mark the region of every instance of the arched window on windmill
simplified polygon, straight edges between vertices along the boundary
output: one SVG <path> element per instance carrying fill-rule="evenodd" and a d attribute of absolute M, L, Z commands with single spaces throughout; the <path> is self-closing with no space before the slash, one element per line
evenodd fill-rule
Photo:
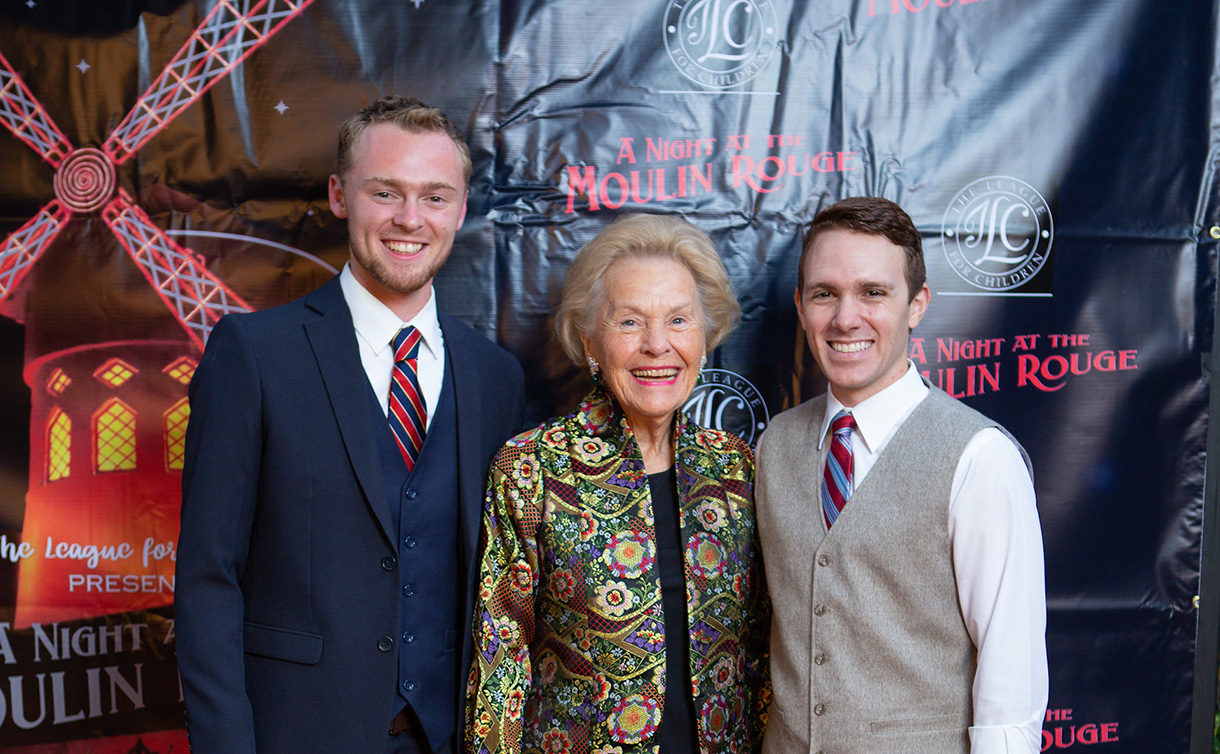
<path fill-rule="evenodd" d="M 117 398 L 110 398 L 93 416 L 95 459 L 95 470 L 99 473 L 136 470 L 136 413 L 129 405 Z"/>
<path fill-rule="evenodd" d="M 72 423 L 70 417 L 57 407 L 52 410 L 48 418 L 46 429 L 46 482 L 52 482 L 69 477 L 71 465 L 71 433 Z"/>
<path fill-rule="evenodd" d="M 45 429 L 45 460 L 44 479 L 48 483 L 69 477 L 71 466 L 71 436 L 72 422 L 69 416 L 56 405 L 48 416 Z M 55 368 L 49 377 L 45 386 L 48 393 L 55 398 L 60 398 L 73 380 L 60 368 Z"/>
<path fill-rule="evenodd" d="M 185 452 L 185 436 L 190 413 L 190 408 L 188 399 L 184 397 L 172 405 L 164 414 L 164 440 L 166 464 L 166 470 L 182 471 Z"/>

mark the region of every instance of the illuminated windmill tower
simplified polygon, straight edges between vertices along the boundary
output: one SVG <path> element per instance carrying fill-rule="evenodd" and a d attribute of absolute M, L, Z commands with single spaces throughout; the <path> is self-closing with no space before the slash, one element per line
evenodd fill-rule
<path fill-rule="evenodd" d="M 22 281 L 71 219 L 98 213 L 186 333 L 186 338 L 116 340 L 94 327 L 86 340 L 28 355 L 23 377 L 31 389 L 30 472 L 22 539 L 34 545 L 35 555 L 19 565 L 16 626 L 158 607 L 171 602 L 174 564 L 166 544 L 177 542 L 183 436 L 189 415 L 185 389 L 213 325 L 224 314 L 251 308 L 207 269 L 198 255 L 172 241 L 117 184 L 117 169 L 186 108 L 307 7 L 314 0 L 221 0 L 100 148 L 73 148 L 2 54 L 0 58 L 0 122 L 55 169 L 55 198 L 0 245 L 0 305 L 23 294 Z M 87 246 L 72 253 L 89 255 Z"/>

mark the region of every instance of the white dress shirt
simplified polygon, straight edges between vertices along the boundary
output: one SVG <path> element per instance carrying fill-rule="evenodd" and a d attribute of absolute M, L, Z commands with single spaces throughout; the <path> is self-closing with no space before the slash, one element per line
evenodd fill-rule
<path fill-rule="evenodd" d="M 442 387 L 445 360 L 443 335 L 439 323 L 435 298 L 435 288 L 431 290 L 426 304 L 410 321 L 404 322 L 390 309 L 360 284 L 351 271 L 349 261 L 340 273 L 340 282 L 343 294 L 351 312 L 363 367 L 374 392 L 378 397 L 383 411 L 388 415 L 388 398 L 394 362 L 394 350 L 391 343 L 398 331 L 405 325 L 414 325 L 421 332 L 421 345 L 417 359 L 417 376 L 427 412 L 425 429 L 431 425 Z"/>
<path fill-rule="evenodd" d="M 1043 546 L 1033 487 L 1020 453 L 1010 439 L 994 427 L 979 431 L 965 447 L 953 477 L 947 526 L 951 542 L 958 597 L 966 627 L 977 649 L 977 668 L 973 686 L 974 719 L 969 730 L 972 754 L 1034 754 L 1041 750 L 1041 730 L 1048 699 L 1048 672 L 1045 643 L 1046 614 Z M 853 464 L 853 491 L 863 481 L 895 433 L 929 392 L 913 363 L 897 382 L 849 409 L 829 391 L 819 450 L 823 465 L 829 446 L 826 440 L 834 415 L 846 407 L 854 417 L 858 428 L 852 434 Z"/>

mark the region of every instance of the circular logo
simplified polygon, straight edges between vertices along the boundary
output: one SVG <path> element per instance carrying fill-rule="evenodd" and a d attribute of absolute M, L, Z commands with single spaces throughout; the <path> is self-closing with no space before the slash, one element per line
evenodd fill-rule
<path fill-rule="evenodd" d="M 775 11 L 771 0 L 669 0 L 664 17 L 663 35 L 668 55 L 683 75 L 706 87 L 724 89 L 749 81 L 765 68 L 776 48 L 777 24 Z"/>
<path fill-rule="evenodd" d="M 114 193 L 117 183 L 114 165 L 110 158 L 99 149 L 87 147 L 74 150 L 61 164 L 54 176 L 54 188 L 57 198 L 70 209 L 79 212 L 89 212 L 97 209 L 106 203 Z"/>
<path fill-rule="evenodd" d="M 769 413 L 760 393 L 749 381 L 732 371 L 719 369 L 704 369 L 701 378 L 682 409 L 690 420 L 701 426 L 731 432 L 741 437 L 752 445 L 769 421 Z"/>
<path fill-rule="evenodd" d="M 942 225 L 945 254 L 956 273 L 972 285 L 985 290 L 1004 291 L 1016 288 L 1026 283 L 1040 271 L 1049 257 L 1053 239 L 1053 220 L 1048 203 L 1036 189 L 1019 179 L 1003 176 L 991 176 L 974 181 L 957 193 L 945 213 Z"/>

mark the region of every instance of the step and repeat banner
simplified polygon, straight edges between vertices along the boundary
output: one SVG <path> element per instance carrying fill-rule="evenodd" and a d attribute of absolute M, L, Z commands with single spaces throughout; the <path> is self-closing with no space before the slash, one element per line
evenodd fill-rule
<path fill-rule="evenodd" d="M 1186 752 L 1191 712 L 1208 394 L 1200 363 L 1212 340 L 1217 239 L 1215 62 L 1217 14 L 1213 0 L 625 0 L 621 2 L 426 0 L 6 0 L 0 7 L 0 503 L 0 752 L 166 752 L 186 749 L 174 646 L 174 567 L 187 386 L 217 315 L 284 303 L 326 281 L 346 260 L 346 232 L 325 201 L 338 124 L 373 98 L 389 93 L 415 95 L 446 110 L 467 133 L 475 163 L 467 221 L 438 284 L 440 305 L 502 343 L 526 368 L 530 419 L 569 411 L 587 379 L 563 358 L 549 331 L 565 272 L 576 251 L 621 212 L 680 214 L 712 235 L 734 281 L 745 313 L 739 330 L 712 357 L 687 411 L 755 442 L 771 417 L 825 389 L 798 324 L 792 298 L 802 230 L 819 209 L 847 195 L 880 195 L 901 203 L 922 230 L 933 300 L 909 354 L 930 381 L 1006 425 L 1032 455 L 1046 548 L 1051 690 L 1042 748 L 1113 754 Z"/>

